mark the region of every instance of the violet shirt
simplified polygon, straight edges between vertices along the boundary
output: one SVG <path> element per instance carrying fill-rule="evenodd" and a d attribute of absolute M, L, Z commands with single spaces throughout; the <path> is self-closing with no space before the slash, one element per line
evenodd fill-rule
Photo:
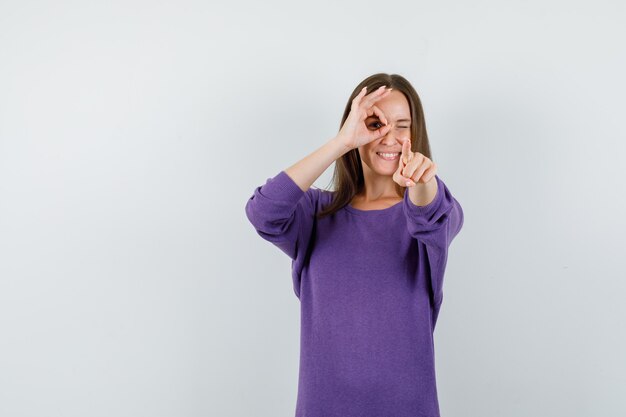
<path fill-rule="evenodd" d="M 295 417 L 440 417 L 436 385 L 433 334 L 442 301 L 442 285 L 450 243 L 459 232 L 464 220 L 462 208 L 439 177 L 435 176 L 438 186 L 436 198 L 425 207 L 413 205 L 406 188 L 403 201 L 385 209 L 364 211 L 347 205 L 333 215 L 317 220 L 313 215 L 332 200 L 333 192 L 315 188 L 304 191 L 282 170 L 253 191 L 245 206 L 246 215 L 259 235 L 279 248 L 291 258 L 293 289 L 300 302 L 301 320 L 299 377 Z"/>

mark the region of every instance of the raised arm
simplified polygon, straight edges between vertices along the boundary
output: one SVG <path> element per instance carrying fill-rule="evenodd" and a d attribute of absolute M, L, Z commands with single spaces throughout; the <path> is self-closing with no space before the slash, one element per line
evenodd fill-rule
<path fill-rule="evenodd" d="M 349 150 L 346 146 L 341 143 L 340 138 L 335 137 L 310 154 L 303 158 L 299 161 L 284 170 L 289 176 L 303 191 L 307 191 L 310 187 L 331 164 Z"/>
<path fill-rule="evenodd" d="M 319 190 L 310 188 L 315 181 L 330 165 L 348 149 L 335 137 L 310 154 L 273 177 L 268 179 L 265 184 L 256 188 L 246 204 L 245 211 L 249 220 L 260 236 L 274 244 L 294 260 L 300 250 L 308 243 L 313 225 L 313 219 L 319 197 Z"/>

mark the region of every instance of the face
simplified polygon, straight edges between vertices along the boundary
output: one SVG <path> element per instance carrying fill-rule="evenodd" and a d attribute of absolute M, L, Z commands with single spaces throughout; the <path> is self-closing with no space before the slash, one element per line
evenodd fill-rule
<path fill-rule="evenodd" d="M 402 143 L 406 140 L 410 140 L 411 136 L 411 120 L 409 104 L 405 96 L 400 92 L 396 90 L 392 90 L 386 97 L 376 102 L 376 106 L 380 108 L 384 114 L 391 128 L 386 135 L 367 144 L 363 145 L 358 148 L 363 164 L 364 171 L 368 169 L 379 175 L 392 176 L 398 167 L 399 160 L 402 150 Z M 370 130 L 375 130 L 384 126 L 375 114 L 366 119 L 365 123 Z M 395 155 L 382 155 L 379 153 L 391 153 Z"/>

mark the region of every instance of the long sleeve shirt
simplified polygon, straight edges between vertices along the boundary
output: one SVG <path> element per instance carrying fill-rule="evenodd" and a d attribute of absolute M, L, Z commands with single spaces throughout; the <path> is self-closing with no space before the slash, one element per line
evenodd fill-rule
<path fill-rule="evenodd" d="M 298 390 L 295 417 L 440 417 L 436 385 L 433 334 L 443 298 L 443 280 L 450 244 L 462 227 L 464 219 L 462 208 L 439 176 L 435 176 L 438 187 L 434 200 L 426 206 L 417 206 L 410 200 L 407 188 L 402 201 L 388 208 L 376 210 L 360 210 L 348 204 L 332 215 L 317 219 L 314 215 L 332 200 L 333 192 L 315 188 L 304 191 L 283 170 L 256 188 L 246 203 L 245 213 L 259 235 L 276 246 L 291 258 L 293 289 L 300 302 L 301 329 Z"/>

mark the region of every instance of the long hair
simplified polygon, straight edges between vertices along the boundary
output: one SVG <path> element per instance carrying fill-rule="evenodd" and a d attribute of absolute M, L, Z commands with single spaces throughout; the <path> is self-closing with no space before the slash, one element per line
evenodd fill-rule
<path fill-rule="evenodd" d="M 432 160 L 430 148 L 422 105 L 419 96 L 408 80 L 397 74 L 377 73 L 366 78 L 356 86 L 347 102 L 340 125 L 340 130 L 350 113 L 353 99 L 359 94 L 363 87 L 367 87 L 367 95 L 376 91 L 380 86 L 384 85 L 404 94 L 409 104 L 411 119 L 410 131 L 411 135 L 411 151 L 420 153 Z M 365 185 L 362 164 L 359 153 L 358 148 L 354 148 L 335 161 L 335 167 L 331 182 L 334 190 L 334 196 L 332 202 L 320 210 L 317 215 L 318 218 L 334 213 L 352 201 L 353 197 L 363 191 Z M 396 190 L 399 197 L 403 197 L 405 188 L 396 183 Z"/>

